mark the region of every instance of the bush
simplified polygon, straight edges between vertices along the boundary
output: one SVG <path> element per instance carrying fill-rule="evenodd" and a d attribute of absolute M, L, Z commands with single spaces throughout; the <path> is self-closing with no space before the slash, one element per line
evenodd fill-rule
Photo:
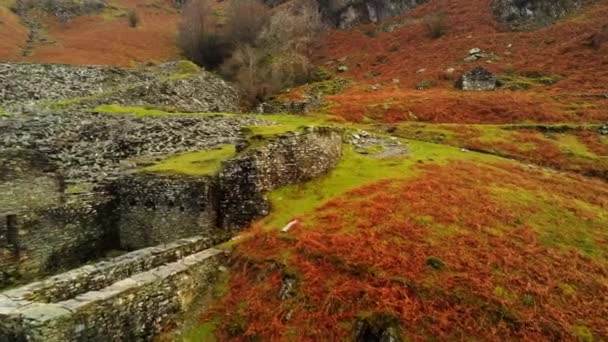
<path fill-rule="evenodd" d="M 259 33 L 253 44 L 240 44 L 233 55 L 225 64 L 222 69 L 224 75 L 233 80 L 239 85 L 246 101 L 250 104 L 257 102 L 264 101 L 270 96 L 287 87 L 306 82 L 314 71 L 309 59 L 312 47 L 317 38 L 321 28 L 321 22 L 315 2 L 311 0 L 293 3 L 291 7 L 282 8 L 275 13 Z"/>
<path fill-rule="evenodd" d="M 433 39 L 437 39 L 441 37 L 447 33 L 447 22 L 445 13 L 441 12 L 425 17 L 423 22 L 424 26 L 427 36 Z"/>
<path fill-rule="evenodd" d="M 140 18 L 139 14 L 134 10 L 130 10 L 127 15 L 127 17 L 129 22 L 129 26 L 133 28 L 137 27 L 139 24 L 141 19 Z"/>
<path fill-rule="evenodd" d="M 185 5 L 182 17 L 182 22 L 179 29 L 179 44 L 186 58 L 198 64 L 211 69 L 217 69 L 241 89 L 244 99 L 250 104 L 267 99 L 271 95 L 287 87 L 306 81 L 312 72 L 312 66 L 309 60 L 313 43 L 316 41 L 321 28 L 321 21 L 315 0 L 299 0 L 278 9 L 272 14 L 268 8 L 257 0 L 230 0 L 225 7 L 224 25 L 219 25 L 220 20 L 212 11 L 211 6 L 212 0 L 192 0 Z"/>
<path fill-rule="evenodd" d="M 226 10 L 226 26 L 224 30 L 227 39 L 236 44 L 254 44 L 256 39 L 262 28 L 266 26 L 270 18 L 270 12 L 269 8 L 257 0 L 233 0 L 228 3 Z"/>

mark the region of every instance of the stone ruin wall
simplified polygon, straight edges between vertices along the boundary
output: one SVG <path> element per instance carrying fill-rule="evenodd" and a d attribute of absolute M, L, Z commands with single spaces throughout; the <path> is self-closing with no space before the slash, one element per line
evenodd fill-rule
<path fill-rule="evenodd" d="M 306 128 L 304 132 L 286 134 L 278 137 L 264 148 L 253 150 L 229 161 L 225 162 L 219 176 L 219 185 L 221 196 L 219 207 L 221 215 L 219 224 L 223 229 L 234 230 L 247 225 L 255 219 L 267 214 L 271 206 L 264 196 L 266 192 L 291 184 L 301 183 L 317 177 L 330 170 L 337 164 L 341 157 L 342 137 L 341 131 L 333 128 L 318 127 L 316 128 Z"/>
<path fill-rule="evenodd" d="M 92 197 L 84 201 L 54 203 L 50 206 L 17 215 L 19 258 L 7 258 L 0 253 L 0 266 L 10 265 L 25 278 L 36 277 L 92 260 L 110 249 L 139 248 L 166 243 L 170 244 L 137 250 L 119 257 L 89 265 L 8 291 L 0 294 L 0 341 L 101 341 L 110 339 L 120 341 L 147 340 L 186 311 L 195 297 L 209 287 L 218 269 L 223 253 L 213 249 L 205 249 L 229 238 L 231 234 L 268 212 L 269 204 L 264 193 L 279 187 L 312 179 L 332 169 L 341 158 L 342 132 L 328 128 L 306 128 L 303 132 L 283 134 L 261 145 L 249 147 L 238 156 L 223 163 L 220 173 L 214 177 L 178 177 L 137 174 L 124 176 L 105 187 L 106 196 Z M 0 237 L 9 242 L 11 235 L 0 233 Z"/>
<path fill-rule="evenodd" d="M 0 200 L 0 287 L 14 283 L 27 281 L 40 275 L 59 271 L 64 268 L 75 267 L 98 256 L 106 250 L 112 247 L 112 237 L 108 228 L 110 223 L 105 212 L 109 202 L 107 198 L 94 195 L 76 199 L 66 199 L 63 192 L 61 179 L 42 155 L 29 151 L 9 151 L 0 152 L 0 193 L 4 194 Z"/>
<path fill-rule="evenodd" d="M 221 233 L 212 231 L 216 226 L 218 212 L 217 205 L 218 197 L 215 177 L 160 176 L 143 174 L 125 176 L 110 184 L 110 191 L 116 199 L 113 212 L 117 219 L 115 223 L 121 247 L 130 250 L 152 246 L 172 240 L 201 234 L 217 236 L 221 239 Z"/>
<path fill-rule="evenodd" d="M 139 250 L 111 260 L 85 266 L 57 276 L 0 294 L 0 341 L 39 341 L 49 342 L 72 341 L 124 341 L 147 340 L 189 309 L 194 300 L 208 289 L 213 282 L 226 253 L 209 247 L 210 240 L 203 237 L 193 237 L 165 245 Z"/>

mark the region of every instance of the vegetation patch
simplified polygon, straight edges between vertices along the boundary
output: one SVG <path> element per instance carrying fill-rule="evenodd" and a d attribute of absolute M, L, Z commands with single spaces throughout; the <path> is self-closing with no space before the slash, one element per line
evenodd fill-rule
<path fill-rule="evenodd" d="M 218 172 L 221 166 L 221 162 L 230 158 L 236 154 L 235 149 L 233 145 L 224 145 L 219 148 L 210 150 L 187 153 L 169 158 L 154 165 L 145 168 L 141 171 L 165 174 L 175 174 L 193 176 L 199 176 L 210 175 Z"/>
<path fill-rule="evenodd" d="M 97 112 L 109 113 L 118 114 L 129 114 L 142 117 L 158 116 L 162 116 L 171 115 L 171 113 L 166 112 L 162 110 L 144 107 L 131 106 L 109 105 L 103 105 L 101 106 L 96 106 L 93 110 Z"/>
<path fill-rule="evenodd" d="M 562 77 L 555 75 L 546 75 L 537 72 L 521 73 L 509 72 L 500 76 L 499 79 L 503 87 L 507 89 L 516 90 L 527 90 L 532 88 L 537 87 L 552 85 L 560 81 Z"/>
<path fill-rule="evenodd" d="M 352 336 L 354 323 L 359 318 L 388 312 L 402 329 L 403 339 L 449 339 L 455 336 L 473 336 L 484 341 L 496 336 L 537 340 L 547 339 L 555 334 L 571 335 L 573 326 L 585 326 L 591 336 L 601 333 L 605 320 L 597 318 L 597 308 L 604 305 L 601 294 L 608 290 L 601 275 L 608 270 L 607 258 L 599 251 L 608 245 L 605 235 L 608 187 L 604 183 L 579 177 L 525 168 L 516 163 L 472 157 L 478 154 L 454 151 L 449 162 L 438 156 L 410 164 L 406 159 L 394 160 L 395 165 L 383 165 L 381 170 L 371 170 L 368 181 L 350 179 L 340 192 L 333 189 L 329 199 L 323 200 L 328 183 L 340 182 L 340 166 L 323 179 L 313 181 L 315 188 L 293 187 L 288 191 L 281 189 L 270 194 L 275 210 L 270 219 L 257 222 L 234 247 L 233 258 L 239 261 L 227 293 L 207 315 L 233 321 L 238 311 L 238 339 L 253 337 L 266 340 L 286 338 L 285 333 L 311 340 L 344 340 Z M 269 260 L 285 263 L 297 275 L 300 285 L 293 297 L 283 301 L 278 298 L 283 273 L 266 268 Z M 301 222 L 285 234 L 271 228 L 296 216 Z M 218 338 L 235 338 L 233 324 L 221 323 L 217 330 Z M 576 296 L 565 296 L 558 284 L 576 284 Z M 357 156 L 346 155 L 344 163 L 355 170 L 365 169 L 365 161 L 353 168 Z M 447 240 L 434 226 L 457 226 Z M 590 238 L 594 247 L 590 250 L 580 241 Z M 420 159 L 420 151 L 410 142 L 414 155 Z M 283 210 L 292 212 L 277 223 Z M 547 319 L 556 326 L 547 330 Z M 386 177 L 374 176 L 375 172 L 384 173 Z M 399 164 L 410 165 L 402 170 Z"/>

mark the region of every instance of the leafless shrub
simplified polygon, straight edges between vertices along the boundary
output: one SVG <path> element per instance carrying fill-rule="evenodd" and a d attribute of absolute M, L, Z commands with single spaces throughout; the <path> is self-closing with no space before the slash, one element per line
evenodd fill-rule
<path fill-rule="evenodd" d="M 226 13 L 226 25 L 224 29 L 225 35 L 227 39 L 237 45 L 248 44 L 254 44 L 259 33 L 268 22 L 270 18 L 270 9 L 258 0 L 232 0 L 227 4 Z"/>
<path fill-rule="evenodd" d="M 141 19 L 138 13 L 134 10 L 130 10 L 127 15 L 127 17 L 129 24 L 130 27 L 134 28 L 138 26 L 141 20 Z"/>
<path fill-rule="evenodd" d="M 423 22 L 424 26 L 427 36 L 433 39 L 437 39 L 441 37 L 447 33 L 447 21 L 445 13 L 441 12 L 434 14 L 430 15 L 424 18 Z"/>
<path fill-rule="evenodd" d="M 608 42 L 608 25 L 604 25 L 598 32 L 596 32 L 590 36 L 588 40 L 587 45 L 596 50 L 601 48 L 601 46 Z"/>
<path fill-rule="evenodd" d="M 222 67 L 223 74 L 237 83 L 241 89 L 245 99 L 251 103 L 263 101 L 269 96 L 287 87 L 304 82 L 309 78 L 313 69 L 309 59 L 312 47 L 321 29 L 321 21 L 315 0 L 307 0 L 292 4 L 275 12 L 260 32 L 252 44 L 239 44 L 231 58 Z"/>

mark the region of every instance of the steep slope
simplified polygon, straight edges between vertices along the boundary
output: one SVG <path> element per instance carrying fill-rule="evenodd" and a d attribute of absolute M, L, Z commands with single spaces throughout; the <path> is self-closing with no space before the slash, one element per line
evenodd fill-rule
<path fill-rule="evenodd" d="M 346 93 L 330 97 L 331 112 L 350 121 L 360 121 L 366 118 L 383 121 L 415 120 L 436 122 L 507 123 L 531 121 L 538 122 L 594 122 L 606 120 L 605 101 L 592 98 L 576 98 L 580 94 L 603 94 L 608 77 L 608 44 L 600 43 L 592 44 L 593 36 L 601 36 L 608 11 L 608 4 L 599 1 L 549 27 L 525 32 L 503 32 L 492 14 L 490 0 L 462 1 L 436 0 L 418 7 L 399 19 L 378 25 L 343 31 L 332 31 L 326 37 L 324 47 L 319 53 L 319 64 L 331 69 L 343 65 L 349 68 L 345 75 L 361 83 L 360 87 L 353 87 Z M 518 91 L 507 90 L 478 94 L 465 94 L 454 91 L 453 83 L 458 76 L 477 65 L 482 66 L 495 73 L 516 75 L 521 84 L 530 80 L 526 76 L 553 78 L 557 81 L 546 84 L 526 84 Z M 438 13 L 445 13 L 446 34 L 437 39 L 429 38 L 424 26 L 429 17 Z M 484 57 L 472 62 L 465 62 L 470 50 L 478 47 L 485 53 Z M 415 90 L 422 81 L 434 88 L 429 91 Z M 587 108 L 571 110 L 579 104 Z"/>
<path fill-rule="evenodd" d="M 25 45 L 28 37 L 28 29 L 21 24 L 19 19 L 7 6 L 0 2 L 0 60 L 15 60 L 20 58 L 21 52 Z"/>
<path fill-rule="evenodd" d="M 176 25 L 179 15 L 171 0 L 132 0 L 113 0 L 99 13 L 90 13 L 65 17 L 46 12 L 34 11 L 26 15 L 22 24 L 18 25 L 19 21 L 16 16 L 10 15 L 11 24 L 18 27 L 17 35 L 12 31 L 1 32 L 5 44 L 4 37 L 10 37 L 9 43 L 13 40 L 11 51 L 3 49 L 2 53 L 8 55 L 2 60 L 18 60 L 23 61 L 88 65 L 134 66 L 148 62 L 175 59 L 179 53 L 175 43 Z M 128 15 L 131 11 L 137 14 L 139 21 L 137 27 L 130 27 Z M 32 38 L 28 45 L 19 36 L 32 29 Z M 8 11 L 6 5 L 0 4 L 0 11 L 4 12 Z M 29 27 L 25 29 L 26 22 Z"/>

